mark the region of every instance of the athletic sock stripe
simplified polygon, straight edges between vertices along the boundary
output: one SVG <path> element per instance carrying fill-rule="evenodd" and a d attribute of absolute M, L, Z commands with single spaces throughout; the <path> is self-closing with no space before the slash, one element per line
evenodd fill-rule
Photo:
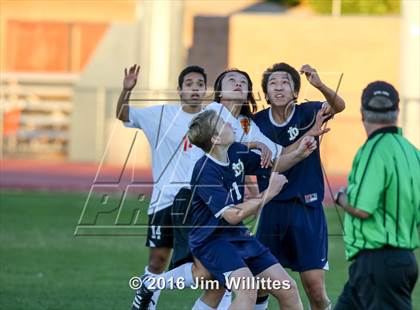
<path fill-rule="evenodd" d="M 133 301 L 133 306 L 137 308 L 141 307 L 140 306 L 140 304 L 139 304 L 135 301 Z"/>

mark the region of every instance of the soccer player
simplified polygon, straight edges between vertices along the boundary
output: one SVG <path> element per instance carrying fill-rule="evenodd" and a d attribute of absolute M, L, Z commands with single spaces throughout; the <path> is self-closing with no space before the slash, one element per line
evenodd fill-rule
<path fill-rule="evenodd" d="M 207 77 L 203 68 L 196 66 L 188 66 L 180 74 L 178 80 L 178 88 L 181 104 L 170 104 L 147 107 L 135 107 L 128 104 L 131 91 L 135 87 L 138 77 L 140 67 L 135 65 L 125 70 L 125 75 L 123 83 L 123 89 L 118 101 L 116 115 L 126 126 L 143 130 L 152 149 L 152 170 L 154 185 L 148 213 L 148 231 L 146 245 L 150 249 L 149 256 L 149 263 L 145 270 L 145 274 L 157 275 L 163 272 L 167 265 L 173 245 L 173 239 L 171 209 L 175 196 L 191 177 L 191 162 L 198 160 L 197 153 L 193 151 L 195 147 L 189 143 L 186 137 L 188 126 L 193 117 L 202 110 L 202 104 L 206 91 L 206 83 Z M 150 304 L 150 300 L 141 300 L 140 296 L 136 296 L 133 305 L 133 309 L 138 309 L 144 303 Z M 152 310 L 154 308 L 160 293 L 158 290 L 153 296 Z"/>
<path fill-rule="evenodd" d="M 279 261 L 281 265 L 299 273 L 304 288 L 310 302 L 311 309 L 326 309 L 330 307 L 330 301 L 326 292 L 324 278 L 324 270 L 328 270 L 328 245 L 327 226 L 322 204 L 324 192 L 324 187 L 319 148 L 304 160 L 284 173 L 289 182 L 277 196 L 265 206 L 262 211 L 256 237 L 261 242 L 267 246 Z M 333 115 L 342 111 L 345 107 L 344 100 L 322 82 L 315 69 L 308 65 L 304 65 L 300 70 L 306 77 L 311 85 L 320 91 L 326 99 L 327 103 L 317 102 L 308 102 L 296 105 L 301 83 L 299 72 L 286 63 L 277 63 L 263 73 L 262 86 L 267 102 L 270 107 L 254 115 L 254 120 L 262 132 L 274 142 L 287 147 L 302 137 L 317 120 L 325 121 Z M 256 309 L 265 309 L 268 302 L 264 292 L 260 292 L 260 297 Z M 269 184 L 269 179 L 262 176 L 257 178 L 260 190 L 266 189 Z"/>
<path fill-rule="evenodd" d="M 190 126 L 188 137 L 191 142 L 207 153 L 196 163 L 191 180 L 193 194 L 191 210 L 193 228 L 190 233 L 190 238 L 189 242 L 192 253 L 222 285 L 226 285 L 228 280 L 238 278 L 245 283 L 248 279 L 252 279 L 256 276 L 262 279 L 289 281 L 291 286 L 289 290 L 268 288 L 269 292 L 274 295 L 283 309 L 303 309 L 299 296 L 296 285 L 269 251 L 252 236 L 247 228 L 243 225 L 242 220 L 258 212 L 261 207 L 277 195 L 287 180 L 276 172 L 286 169 L 307 156 L 316 148 L 315 140 L 311 137 L 302 141 L 295 153 L 281 159 L 273 166 L 274 174 L 270 177 L 271 169 L 262 168 L 260 156 L 250 151 L 242 144 L 234 143 L 235 137 L 231 125 L 218 116 L 215 111 L 209 110 L 196 116 Z M 244 178 L 245 174 L 266 175 L 270 180 L 267 190 L 261 193 L 260 197 L 243 202 L 244 192 Z M 241 287 L 233 287 L 236 296 L 229 309 L 253 309 L 256 299 L 257 290 L 241 285 Z"/>

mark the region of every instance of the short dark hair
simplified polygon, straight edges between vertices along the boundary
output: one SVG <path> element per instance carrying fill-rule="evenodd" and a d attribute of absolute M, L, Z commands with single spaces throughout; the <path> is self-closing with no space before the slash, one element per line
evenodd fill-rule
<path fill-rule="evenodd" d="M 299 93 L 301 85 L 301 79 L 298 71 L 287 63 L 281 62 L 282 63 L 277 63 L 273 65 L 269 68 L 265 70 L 263 74 L 262 81 L 262 89 L 265 95 L 267 95 L 267 86 L 270 75 L 275 72 L 285 72 L 290 74 L 292 78 L 294 85 L 294 89 L 292 90 L 298 93 Z M 267 102 L 269 103 L 269 101 L 267 98 Z"/>
<path fill-rule="evenodd" d="M 185 76 L 188 74 L 193 72 L 201 74 L 203 76 L 205 84 L 207 84 L 207 75 L 204 69 L 204 68 L 201 67 L 196 65 L 190 65 L 192 66 L 187 66 L 187 67 L 183 69 L 179 75 L 178 80 L 178 86 L 181 90 L 182 89 L 182 85 L 184 81 Z"/>
<path fill-rule="evenodd" d="M 232 72 L 236 72 L 241 74 L 247 78 L 248 84 L 248 89 L 247 102 L 243 104 L 241 108 L 240 113 L 241 114 L 250 118 L 251 118 L 253 114 L 257 109 L 256 101 L 253 95 L 252 87 L 253 87 L 252 81 L 249 75 L 244 71 L 234 68 L 223 71 L 216 79 L 214 85 L 214 101 L 221 103 L 220 102 L 220 95 L 222 91 L 222 81 L 226 74 Z"/>

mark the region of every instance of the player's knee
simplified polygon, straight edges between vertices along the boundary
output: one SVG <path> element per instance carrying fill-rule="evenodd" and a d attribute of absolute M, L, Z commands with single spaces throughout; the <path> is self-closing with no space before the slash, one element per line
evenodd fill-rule
<path fill-rule="evenodd" d="M 168 257 L 165 253 L 159 252 L 153 252 L 153 250 L 150 254 L 149 259 L 149 263 L 148 268 L 150 272 L 155 273 L 160 273 L 164 271 L 166 267 L 168 261 Z"/>
<path fill-rule="evenodd" d="M 253 288 L 253 287 L 249 285 L 254 279 L 253 275 L 248 268 L 241 268 L 243 269 L 233 272 L 230 277 L 237 278 L 236 282 L 237 284 L 233 290 L 235 294 L 236 298 L 240 299 L 241 304 L 245 304 L 254 305 L 256 301 L 257 297 L 257 290 Z"/>
<path fill-rule="evenodd" d="M 287 280 L 282 281 L 284 282 L 283 289 L 277 291 L 283 291 L 296 292 L 298 291 L 298 287 L 297 283 L 294 279 L 289 276 L 287 279 Z"/>
<path fill-rule="evenodd" d="M 324 307 L 328 306 L 329 302 L 330 302 L 327 296 L 324 288 L 322 284 L 314 282 L 315 283 L 308 283 L 307 286 L 306 290 L 309 298 L 312 304 L 313 304 L 320 308 L 324 308 Z"/>
<path fill-rule="evenodd" d="M 287 279 L 287 285 L 282 288 L 283 289 L 277 290 L 273 290 L 272 293 L 279 301 L 283 301 L 285 298 L 286 297 L 291 297 L 296 298 L 294 297 L 299 296 L 298 287 L 298 286 L 295 280 L 291 278 Z"/>
<path fill-rule="evenodd" d="M 163 260 L 159 259 L 155 258 L 156 259 L 150 259 L 149 263 L 148 268 L 151 273 L 157 274 L 161 273 L 165 270 L 166 264 L 161 261 Z"/>
<path fill-rule="evenodd" d="M 297 282 L 293 279 L 289 278 L 291 279 L 288 279 L 289 283 L 289 287 L 290 287 L 289 289 L 294 292 L 298 292 L 298 287 Z"/>
<path fill-rule="evenodd" d="M 234 290 L 235 294 L 235 298 L 239 298 L 244 304 L 255 305 L 257 298 L 257 290 L 253 289 L 242 289 L 238 290 Z"/>

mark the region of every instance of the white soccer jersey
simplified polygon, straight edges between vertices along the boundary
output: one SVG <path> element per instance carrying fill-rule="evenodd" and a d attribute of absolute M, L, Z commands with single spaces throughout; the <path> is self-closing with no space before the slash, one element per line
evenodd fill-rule
<path fill-rule="evenodd" d="M 229 110 L 220 103 L 216 102 L 212 102 L 204 108 L 207 110 L 211 109 L 216 111 L 225 122 L 229 122 L 231 124 L 235 134 L 235 141 L 241 143 L 256 142 L 260 142 L 266 145 L 271 151 L 273 160 L 282 153 L 282 146 L 277 144 L 272 141 L 262 133 L 257 125 L 252 120 L 245 116 L 241 115 L 237 118 L 234 117 Z"/>
<path fill-rule="evenodd" d="M 189 124 L 192 119 L 196 114 L 187 113 L 183 111 L 180 104 L 169 104 L 140 108 L 130 106 L 129 111 L 129 122 L 123 123 L 126 127 L 142 129 L 148 140 L 152 151 L 152 172 L 154 184 L 153 191 L 148 211 L 149 215 L 155 213 L 172 205 L 175 196 L 182 187 L 189 187 L 189 185 L 194 164 L 204 153 L 198 148 L 190 143 L 186 136 Z"/>

